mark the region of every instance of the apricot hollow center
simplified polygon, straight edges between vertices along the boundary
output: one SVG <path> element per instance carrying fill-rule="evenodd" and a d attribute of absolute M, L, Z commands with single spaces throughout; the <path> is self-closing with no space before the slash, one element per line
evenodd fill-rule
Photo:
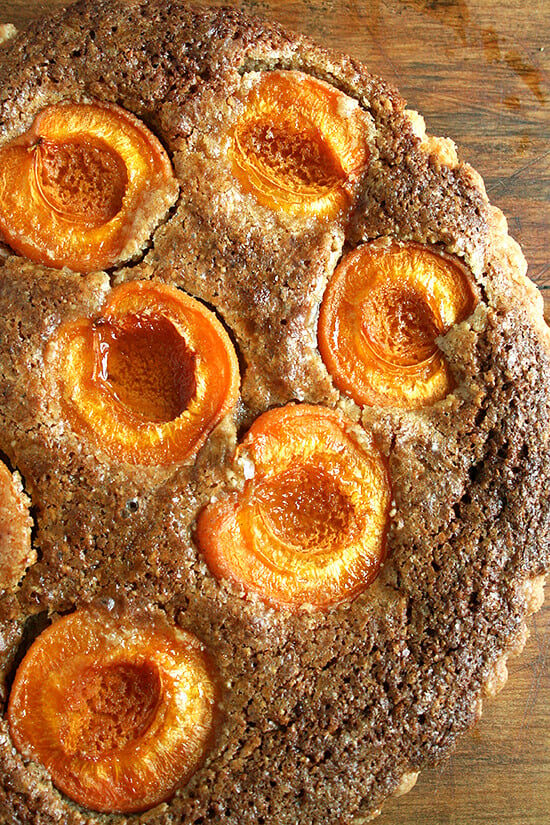
<path fill-rule="evenodd" d="M 304 465 L 286 470 L 258 486 L 255 495 L 264 519 L 275 536 L 285 543 L 305 552 L 322 552 L 333 547 L 347 534 L 353 521 L 354 509 L 351 501 L 346 496 L 335 478 L 318 466 Z"/>
<path fill-rule="evenodd" d="M 236 131 L 236 141 L 244 160 L 255 168 L 257 172 L 272 180 L 279 188 L 292 192 L 308 191 L 318 193 L 329 191 L 345 178 L 340 163 L 320 134 L 304 123 L 302 130 L 296 128 L 298 124 L 281 122 L 277 123 L 267 122 L 262 118 L 245 121 Z"/>
<path fill-rule="evenodd" d="M 183 337 L 170 320 L 161 315 L 142 315 L 128 314 L 122 319 L 97 321 L 94 329 L 98 344 L 98 377 L 105 382 L 117 400 L 133 413 L 151 422 L 166 423 L 179 417 L 187 408 L 196 391 L 195 368 L 195 355 L 188 347 Z"/>
<path fill-rule="evenodd" d="M 67 754 L 83 758 L 97 758 L 109 752 L 120 750 L 127 744 L 140 738 L 148 729 L 156 713 L 162 694 L 161 680 L 157 669 L 147 663 L 121 662 L 104 667 L 92 666 L 80 673 L 77 682 L 73 685 L 70 701 L 70 709 L 66 718 L 66 728 L 62 736 L 64 750 Z"/>
<path fill-rule="evenodd" d="M 71 222 L 83 223 L 88 226 L 100 226 L 111 220 L 121 210 L 128 181 L 127 168 L 121 157 L 100 139 L 92 140 L 75 139 L 62 142 L 56 142 L 42 139 L 33 147 L 34 157 L 34 175 L 37 187 L 44 201 L 55 213 Z"/>
<path fill-rule="evenodd" d="M 371 347 L 377 356 L 387 363 L 398 366 L 412 366 L 428 360 L 437 350 L 435 340 L 442 331 L 430 306 L 422 295 L 416 290 L 399 286 L 382 286 L 370 292 L 362 306 L 361 328 Z"/>

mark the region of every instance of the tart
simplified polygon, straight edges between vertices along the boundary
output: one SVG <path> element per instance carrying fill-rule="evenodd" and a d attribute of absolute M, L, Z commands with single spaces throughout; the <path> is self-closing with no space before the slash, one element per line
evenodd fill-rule
<path fill-rule="evenodd" d="M 0 810 L 3 821 L 20 825 L 265 823 L 358 825 L 376 816 L 387 797 L 410 789 L 422 768 L 445 756 L 480 716 L 482 700 L 504 685 L 507 658 L 522 647 L 528 616 L 540 607 L 549 560 L 550 338 L 540 299 L 502 214 L 489 203 L 480 175 L 460 160 L 450 141 L 429 136 L 396 89 L 350 58 L 234 10 L 131 0 L 81 1 L 8 40 L 0 54 L 0 454 Z"/>

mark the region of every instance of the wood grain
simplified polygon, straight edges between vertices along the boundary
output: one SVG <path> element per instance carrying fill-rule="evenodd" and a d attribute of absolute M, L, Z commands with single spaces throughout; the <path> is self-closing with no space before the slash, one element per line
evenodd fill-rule
<path fill-rule="evenodd" d="M 233 3 L 213 0 L 212 5 L 235 5 L 247 11 L 278 20 L 287 27 L 308 34 L 328 46 L 348 52 L 397 85 L 411 107 L 423 113 L 430 133 L 454 137 L 462 156 L 484 176 L 490 199 L 506 213 L 512 234 L 521 244 L 529 263 L 529 273 L 550 300 L 550 148 L 549 144 L 550 68 L 550 3 L 546 0 L 486 0 L 368 0 L 251 0 Z M 510 679 L 502 695 L 485 703 L 483 718 L 474 731 L 460 742 L 455 752 L 443 765 L 424 771 L 415 789 L 402 799 L 390 801 L 377 821 L 381 825 L 550 825 L 550 604 L 531 620 L 531 636 L 522 655 L 510 663 Z M 59 0 L 0 0 L 0 20 L 24 27 L 29 20 L 64 3 Z"/>

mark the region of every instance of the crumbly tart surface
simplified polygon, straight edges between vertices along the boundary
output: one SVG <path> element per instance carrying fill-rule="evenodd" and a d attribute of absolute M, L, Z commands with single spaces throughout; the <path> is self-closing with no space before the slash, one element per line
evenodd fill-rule
<path fill-rule="evenodd" d="M 29 130 L 38 112 L 63 101 L 111 103 L 133 114 L 161 142 L 177 179 L 158 209 L 156 223 L 122 260 L 84 272 L 16 254 L 7 235 L 0 256 L 0 448 L 7 467 L 1 471 L 0 642 L 0 813 L 4 822 L 36 825 L 146 822 L 152 825 L 222 823 L 350 823 L 368 821 L 391 794 L 408 789 L 423 766 L 443 757 L 480 714 L 482 697 L 497 692 L 506 679 L 505 659 L 522 647 L 527 616 L 541 605 L 543 577 L 549 565 L 550 405 L 550 339 L 540 299 L 500 212 L 489 204 L 479 175 L 459 160 L 452 142 L 427 136 L 420 116 L 407 110 L 399 93 L 355 61 L 235 11 L 192 7 L 182 2 L 123 0 L 116 2 L 81 2 L 5 43 L 0 54 L 0 149 Z M 105 627 L 167 626 L 210 663 L 216 710 L 192 767 L 164 797 L 127 813 L 84 804 L 15 733 L 22 663 L 32 645 L 79 611 L 89 611 Z M 278 604 L 214 572 L 197 540 L 196 523 L 207 506 L 247 489 L 255 467 L 234 448 L 263 413 L 294 402 L 333 409 L 358 450 L 376 444 L 391 484 L 383 562 L 374 581 L 351 598 L 319 607 Z M 241 388 L 191 453 L 171 462 L 144 461 L 115 447 L 68 414 L 59 331 L 80 323 L 96 332 L 125 286 L 140 281 L 198 298 L 237 352 Z M 344 257 L 373 240 L 382 249 L 413 244 L 454 257 L 469 274 L 476 307 L 436 338 L 450 376 L 449 392 L 428 405 L 361 404 L 336 385 L 318 349 L 318 318 L 327 283 Z M 274 204 L 263 183 L 243 184 L 244 160 L 232 161 L 235 132 L 265 74 L 299 72 L 339 92 L 337 108 L 357 129 L 359 171 L 337 190 L 345 206 L 318 213 Z"/>

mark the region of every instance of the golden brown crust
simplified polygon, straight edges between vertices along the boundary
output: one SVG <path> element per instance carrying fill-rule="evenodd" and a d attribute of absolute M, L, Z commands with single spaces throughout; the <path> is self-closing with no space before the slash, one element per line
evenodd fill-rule
<path fill-rule="evenodd" d="M 16 35 L 17 31 L 16 27 L 10 23 L 0 23 L 0 46 L 5 43 Z"/>

